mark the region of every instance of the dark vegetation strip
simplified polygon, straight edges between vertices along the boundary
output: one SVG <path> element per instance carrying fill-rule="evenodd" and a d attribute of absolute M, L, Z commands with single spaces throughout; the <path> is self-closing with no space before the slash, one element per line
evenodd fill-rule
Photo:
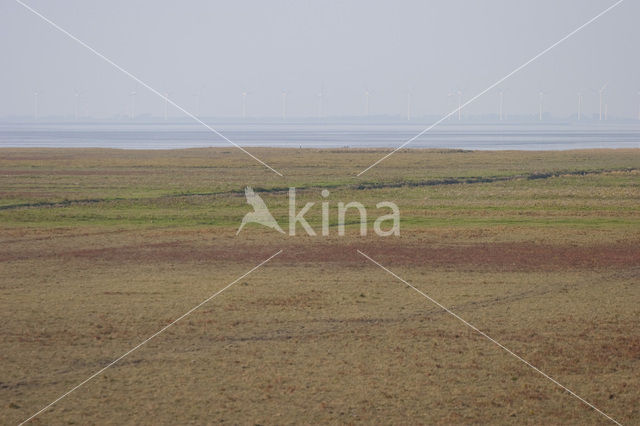
<path fill-rule="evenodd" d="M 365 182 L 353 187 L 360 190 L 371 189 L 407 187 L 433 186 L 459 184 L 489 183 L 511 181 L 520 179 L 535 180 L 569 175 L 574 176 L 581 176 L 610 173 L 615 172 L 632 172 L 638 170 L 635 168 L 623 168 L 619 169 L 581 170 L 546 172 L 536 172 L 524 174 L 505 176 L 475 177 L 434 179 L 418 181 L 409 181 L 385 183 L 371 182 Z"/>
<path fill-rule="evenodd" d="M 6 210 L 24 208 L 54 207 L 66 207 L 77 204 L 90 204 L 103 202 L 108 201 L 121 201 L 128 200 L 127 198 L 117 197 L 115 198 L 97 198 L 91 199 L 69 200 L 66 199 L 61 201 L 53 202 L 45 202 L 23 203 L 8 205 L 0 206 L 0 210 Z"/>
<path fill-rule="evenodd" d="M 296 187 L 297 190 L 304 190 L 316 188 L 326 188 L 330 189 L 343 188 L 358 190 L 409 187 L 418 187 L 463 184 L 490 183 L 512 181 L 520 179 L 536 180 L 569 175 L 574 176 L 583 176 L 619 172 L 633 172 L 639 170 L 636 168 L 621 168 L 617 169 L 585 170 L 578 170 L 547 172 L 537 172 L 505 176 L 443 178 L 417 181 L 381 182 L 366 182 L 349 185 L 334 184 L 318 185 L 311 185 Z M 71 200 L 66 200 L 55 202 L 22 203 L 0 206 L 0 211 L 23 208 L 58 207 L 66 207 L 77 204 L 90 204 L 103 202 L 149 200 L 155 198 L 131 198 L 115 197 L 113 198 L 102 198 Z M 188 192 L 164 195 L 156 198 L 176 198 L 198 196 L 233 195 L 244 194 L 244 188 L 234 190 L 207 192 Z M 274 187 L 268 188 L 254 187 L 254 192 L 271 193 L 288 193 L 289 187 Z"/>

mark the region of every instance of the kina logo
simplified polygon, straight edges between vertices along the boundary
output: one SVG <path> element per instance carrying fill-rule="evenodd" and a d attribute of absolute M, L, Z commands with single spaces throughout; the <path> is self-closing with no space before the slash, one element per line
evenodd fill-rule
<path fill-rule="evenodd" d="M 275 219 L 260 196 L 255 193 L 251 187 L 247 186 L 245 189 L 245 194 L 247 201 L 247 203 L 253 207 L 254 211 L 247 213 L 244 217 L 236 235 L 238 235 L 245 225 L 249 223 L 256 223 L 275 229 L 281 233 L 285 233 Z"/>
<path fill-rule="evenodd" d="M 356 201 L 352 201 L 348 203 L 337 202 L 337 222 L 331 223 L 332 217 L 335 218 L 335 212 L 332 216 L 330 211 L 329 192 L 326 188 L 321 191 L 322 200 L 321 204 L 321 236 L 329 236 L 332 225 L 336 229 L 339 236 L 345 236 L 346 220 L 347 212 L 350 210 L 360 216 L 358 221 L 351 220 L 351 224 L 359 227 L 361 237 L 366 235 L 370 217 L 364 205 Z M 253 207 L 253 211 L 246 214 L 243 218 L 236 235 L 248 224 L 255 223 L 274 229 L 281 233 L 286 234 L 269 210 L 262 198 L 248 185 L 245 192 L 247 203 Z M 376 209 L 386 209 L 390 210 L 389 214 L 380 215 L 373 222 L 373 231 L 379 236 L 400 236 L 400 210 L 394 202 L 384 201 L 376 204 Z M 305 218 L 305 214 L 309 213 L 316 202 L 307 202 L 300 210 L 296 205 L 296 188 L 292 187 L 288 191 L 289 199 L 289 220 L 288 225 L 289 231 L 288 235 L 295 236 L 298 224 L 310 236 L 317 236 L 316 232 Z M 387 224 L 383 229 L 383 223 Z"/>

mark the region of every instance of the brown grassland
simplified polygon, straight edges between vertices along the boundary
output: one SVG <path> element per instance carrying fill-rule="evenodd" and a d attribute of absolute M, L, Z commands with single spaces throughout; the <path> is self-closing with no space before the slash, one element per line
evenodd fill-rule
<path fill-rule="evenodd" d="M 359 178 L 356 174 L 388 151 L 252 149 L 253 153 L 283 173 L 278 177 L 237 150 L 220 148 L 167 151 L 133 151 L 86 149 L 1 149 L 0 159 L 0 422 L 16 425 L 280 249 L 284 252 L 32 420 L 32 424 L 290 424 L 294 423 L 437 424 L 608 424 L 605 418 L 357 253 L 361 250 L 624 425 L 640 423 L 640 150 L 602 150 L 555 152 L 473 152 L 453 150 L 402 150 Z M 330 236 L 286 235 L 252 224 L 235 236 L 242 217 L 249 211 L 242 189 L 248 184 L 260 194 L 285 230 L 287 226 L 288 187 L 297 186 L 298 208 L 308 200 L 317 203 L 306 217 L 319 234 L 321 189 L 330 190 L 331 224 Z M 369 214 L 369 235 L 360 236 L 353 211 L 345 237 L 337 236 L 337 201 L 364 203 Z M 372 232 L 372 220 L 386 212 L 375 208 L 378 201 L 395 201 L 401 210 L 401 236 L 379 237 Z"/>

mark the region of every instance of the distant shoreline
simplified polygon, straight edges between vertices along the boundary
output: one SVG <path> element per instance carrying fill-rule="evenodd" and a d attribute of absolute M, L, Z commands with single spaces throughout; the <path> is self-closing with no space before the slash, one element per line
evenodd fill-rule
<path fill-rule="evenodd" d="M 539 123 L 517 125 L 507 124 L 446 124 L 430 130 L 412 142 L 407 148 L 426 148 L 495 151 L 513 150 L 522 151 L 559 151 L 579 149 L 620 148 L 640 148 L 640 123 L 620 124 L 607 123 L 563 124 Z M 233 146 L 220 136 L 195 123 L 131 123 L 60 123 L 56 124 L 36 123 L 0 124 L 0 147 L 89 148 L 143 149 L 148 150 L 217 147 Z M 380 125 L 358 124 L 327 124 L 313 123 L 291 124 L 244 124 L 221 124 L 214 129 L 235 143 L 244 147 L 333 149 L 360 148 L 393 149 L 422 132 L 425 125 L 416 123 Z"/>

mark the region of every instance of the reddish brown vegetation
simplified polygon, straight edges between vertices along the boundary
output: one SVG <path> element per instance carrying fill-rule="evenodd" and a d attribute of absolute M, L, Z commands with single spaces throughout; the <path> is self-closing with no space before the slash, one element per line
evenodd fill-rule
<path fill-rule="evenodd" d="M 279 258 L 279 262 L 293 263 L 361 263 L 364 259 L 356 250 L 392 265 L 428 266 L 436 268 L 469 268 L 485 270 L 517 271 L 604 268 L 622 268 L 640 265 L 640 247 L 629 243 L 604 244 L 587 246 L 548 245 L 520 242 L 482 243 L 458 245 L 439 245 L 402 242 L 398 243 L 388 242 L 384 244 L 368 241 L 342 244 L 336 243 L 301 244 L 297 243 L 248 245 L 236 244 L 229 245 L 194 243 L 187 241 L 173 241 L 97 248 L 36 250 L 28 249 L 0 252 L 0 261 L 4 262 L 34 258 L 78 259 L 93 261 L 125 263 L 144 263 L 167 262 L 171 263 L 232 261 L 237 262 L 255 262 L 268 257 L 281 248 L 285 251 Z"/>

